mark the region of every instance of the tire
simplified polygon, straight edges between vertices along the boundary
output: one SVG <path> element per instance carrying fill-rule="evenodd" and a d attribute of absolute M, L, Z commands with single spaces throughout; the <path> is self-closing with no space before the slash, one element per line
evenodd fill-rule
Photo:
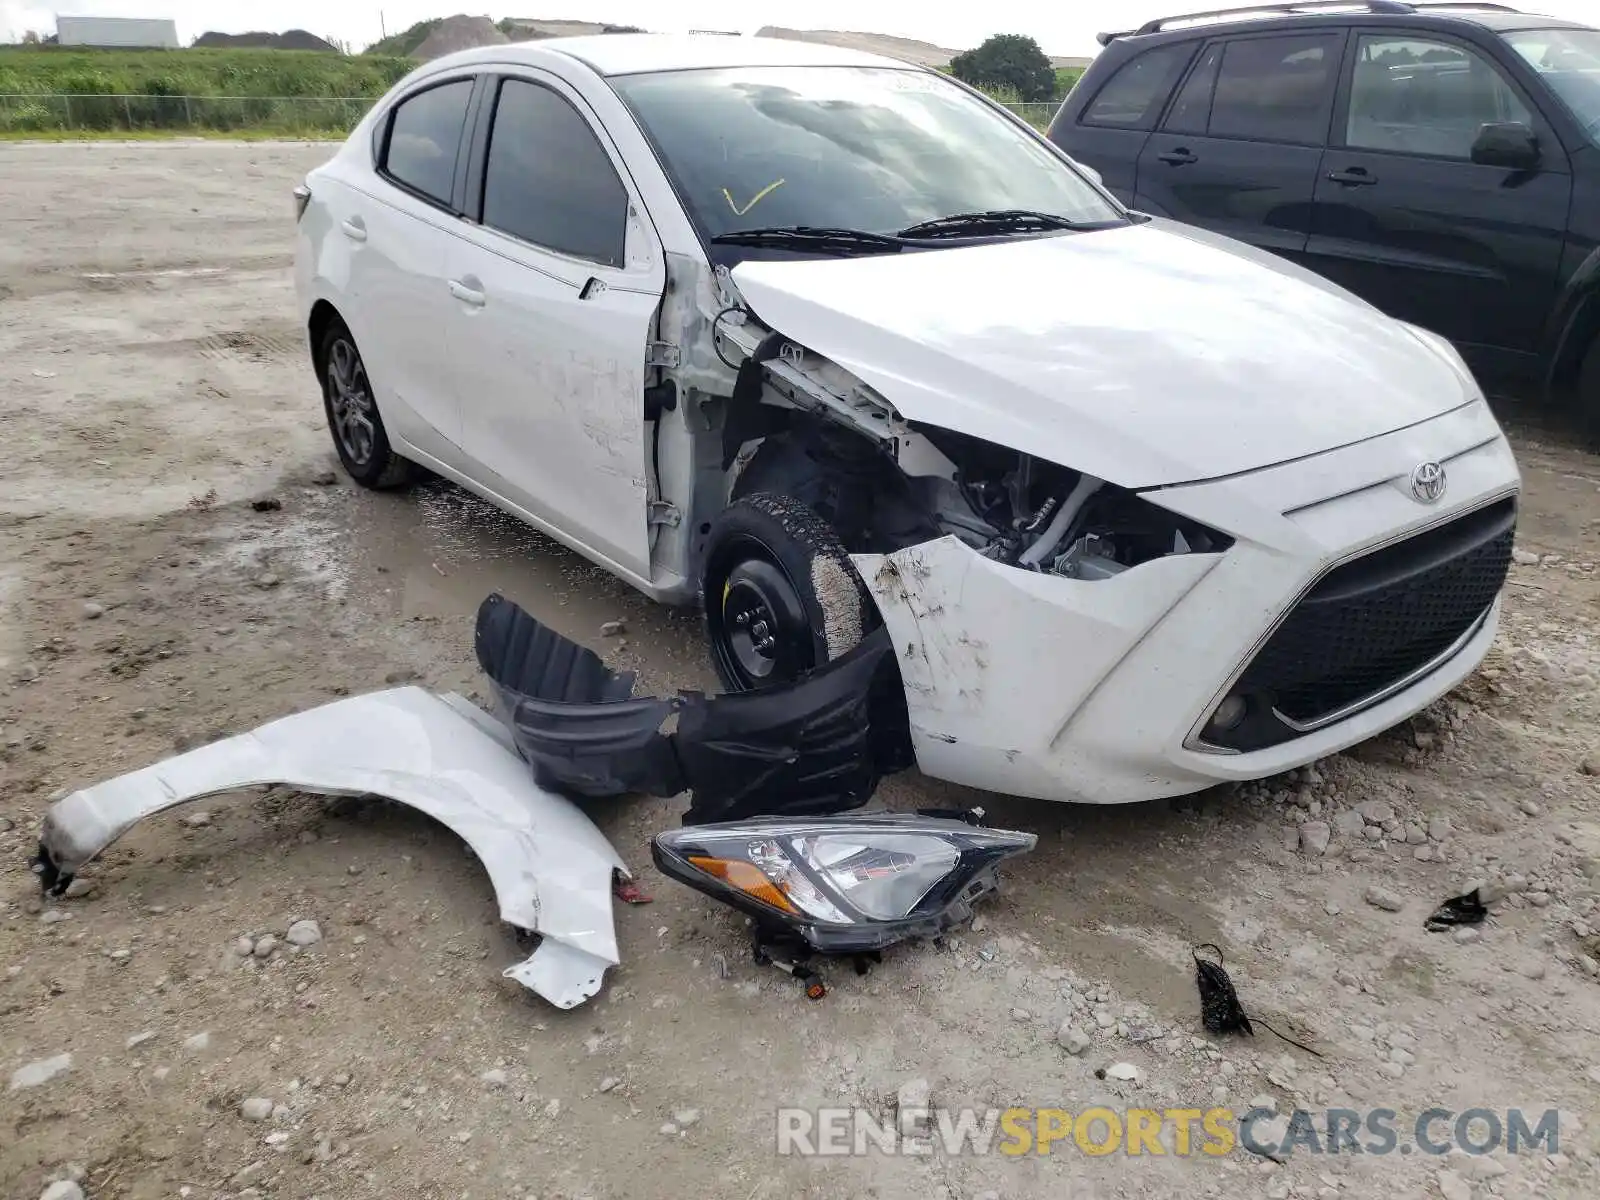
<path fill-rule="evenodd" d="M 392 451 L 363 360 L 351 333 L 340 319 L 331 320 L 319 343 L 316 360 L 324 399 L 325 413 L 337 453 L 347 473 L 361 486 L 382 490 L 403 486 L 413 479 L 413 465 Z"/>
<path fill-rule="evenodd" d="M 811 509 L 794 498 L 770 493 L 753 493 L 731 504 L 716 517 L 707 536 L 702 591 L 712 660 L 722 685 L 729 691 L 749 691 L 788 682 L 853 650 L 877 620 L 876 610 L 836 533 Z"/>
<path fill-rule="evenodd" d="M 1600 337 L 1588 349 L 1581 365 L 1577 381 L 1575 394 L 1577 421 L 1581 433 L 1590 450 L 1600 452 Z"/>

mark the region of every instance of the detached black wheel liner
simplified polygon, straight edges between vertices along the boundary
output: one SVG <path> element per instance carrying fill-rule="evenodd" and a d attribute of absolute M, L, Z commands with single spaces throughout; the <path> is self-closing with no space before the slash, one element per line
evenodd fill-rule
<path fill-rule="evenodd" d="M 400 488 L 413 479 L 413 465 L 393 452 L 377 407 L 373 388 L 355 340 L 341 320 L 331 320 L 318 347 L 316 361 L 324 397 L 325 413 L 336 450 L 347 473 L 360 485 L 375 489 Z"/>
<path fill-rule="evenodd" d="M 876 622 L 876 611 L 837 534 L 811 509 L 793 497 L 754 492 L 720 512 L 709 531 L 702 583 L 708 641 L 719 680 L 730 691 L 747 691 L 793 681 L 810 670 L 848 654 Z"/>

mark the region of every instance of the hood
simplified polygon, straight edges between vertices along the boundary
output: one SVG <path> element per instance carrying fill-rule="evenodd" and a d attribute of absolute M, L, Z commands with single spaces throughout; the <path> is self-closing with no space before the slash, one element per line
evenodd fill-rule
<path fill-rule="evenodd" d="M 1129 488 L 1198 481 L 1274 465 L 1384 434 L 1437 416 L 1478 397 L 1476 386 L 1449 347 L 1277 256 L 1193 228 L 1159 220 L 1109 230 L 895 255 L 842 259 L 744 262 L 731 277 L 761 322 L 839 364 L 879 392 L 904 417 L 1015 448 Z"/>

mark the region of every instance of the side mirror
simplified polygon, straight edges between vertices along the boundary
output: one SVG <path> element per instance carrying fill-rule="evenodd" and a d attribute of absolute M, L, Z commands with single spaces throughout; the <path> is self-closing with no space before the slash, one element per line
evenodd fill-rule
<path fill-rule="evenodd" d="M 1080 172 L 1088 177 L 1096 184 L 1103 188 L 1105 186 L 1103 178 L 1098 170 L 1079 160 L 1073 159 L 1073 164 Z"/>
<path fill-rule="evenodd" d="M 1471 150 L 1471 159 L 1474 163 L 1516 170 L 1533 170 L 1540 163 L 1540 152 L 1537 137 L 1529 126 L 1520 122 L 1484 124 Z"/>

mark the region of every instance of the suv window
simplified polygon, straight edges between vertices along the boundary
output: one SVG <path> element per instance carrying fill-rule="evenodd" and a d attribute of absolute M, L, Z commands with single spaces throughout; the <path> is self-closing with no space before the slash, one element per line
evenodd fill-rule
<path fill-rule="evenodd" d="M 1361 35 L 1353 70 L 1345 145 L 1355 148 L 1469 160 L 1473 146 L 1484 124 L 1503 122 L 1533 123 L 1530 112 L 1495 67 L 1471 49 L 1456 44 L 1413 37 Z"/>
<path fill-rule="evenodd" d="M 458 150 L 474 82 L 462 79 L 425 90 L 400 102 L 391 116 L 382 170 L 400 184 L 441 204 L 448 204 L 452 196 Z"/>
<path fill-rule="evenodd" d="M 1147 50 L 1119 68 L 1103 86 L 1085 111 L 1082 120 L 1083 124 L 1150 130 L 1174 83 L 1193 53 L 1195 43 L 1177 43 Z"/>
<path fill-rule="evenodd" d="M 1212 96 L 1224 47 L 1218 44 L 1208 48 L 1182 88 L 1163 126 L 1164 130 L 1176 133 L 1203 134 L 1207 131 L 1212 103 Z"/>
<path fill-rule="evenodd" d="M 539 246 L 617 268 L 624 264 L 628 195 L 607 154 L 588 123 L 566 99 L 544 86 L 508 78 L 501 85 L 488 147 L 484 181 L 483 224 Z"/>
<path fill-rule="evenodd" d="M 1586 136 L 1600 144 L 1600 30 L 1555 28 L 1514 31 L 1503 35 L 1505 39 L 1556 93 L 1582 125 Z"/>
<path fill-rule="evenodd" d="M 1317 145 L 1325 143 L 1343 33 L 1249 38 L 1228 42 L 1220 65 L 1208 129 L 1211 136 Z"/>

